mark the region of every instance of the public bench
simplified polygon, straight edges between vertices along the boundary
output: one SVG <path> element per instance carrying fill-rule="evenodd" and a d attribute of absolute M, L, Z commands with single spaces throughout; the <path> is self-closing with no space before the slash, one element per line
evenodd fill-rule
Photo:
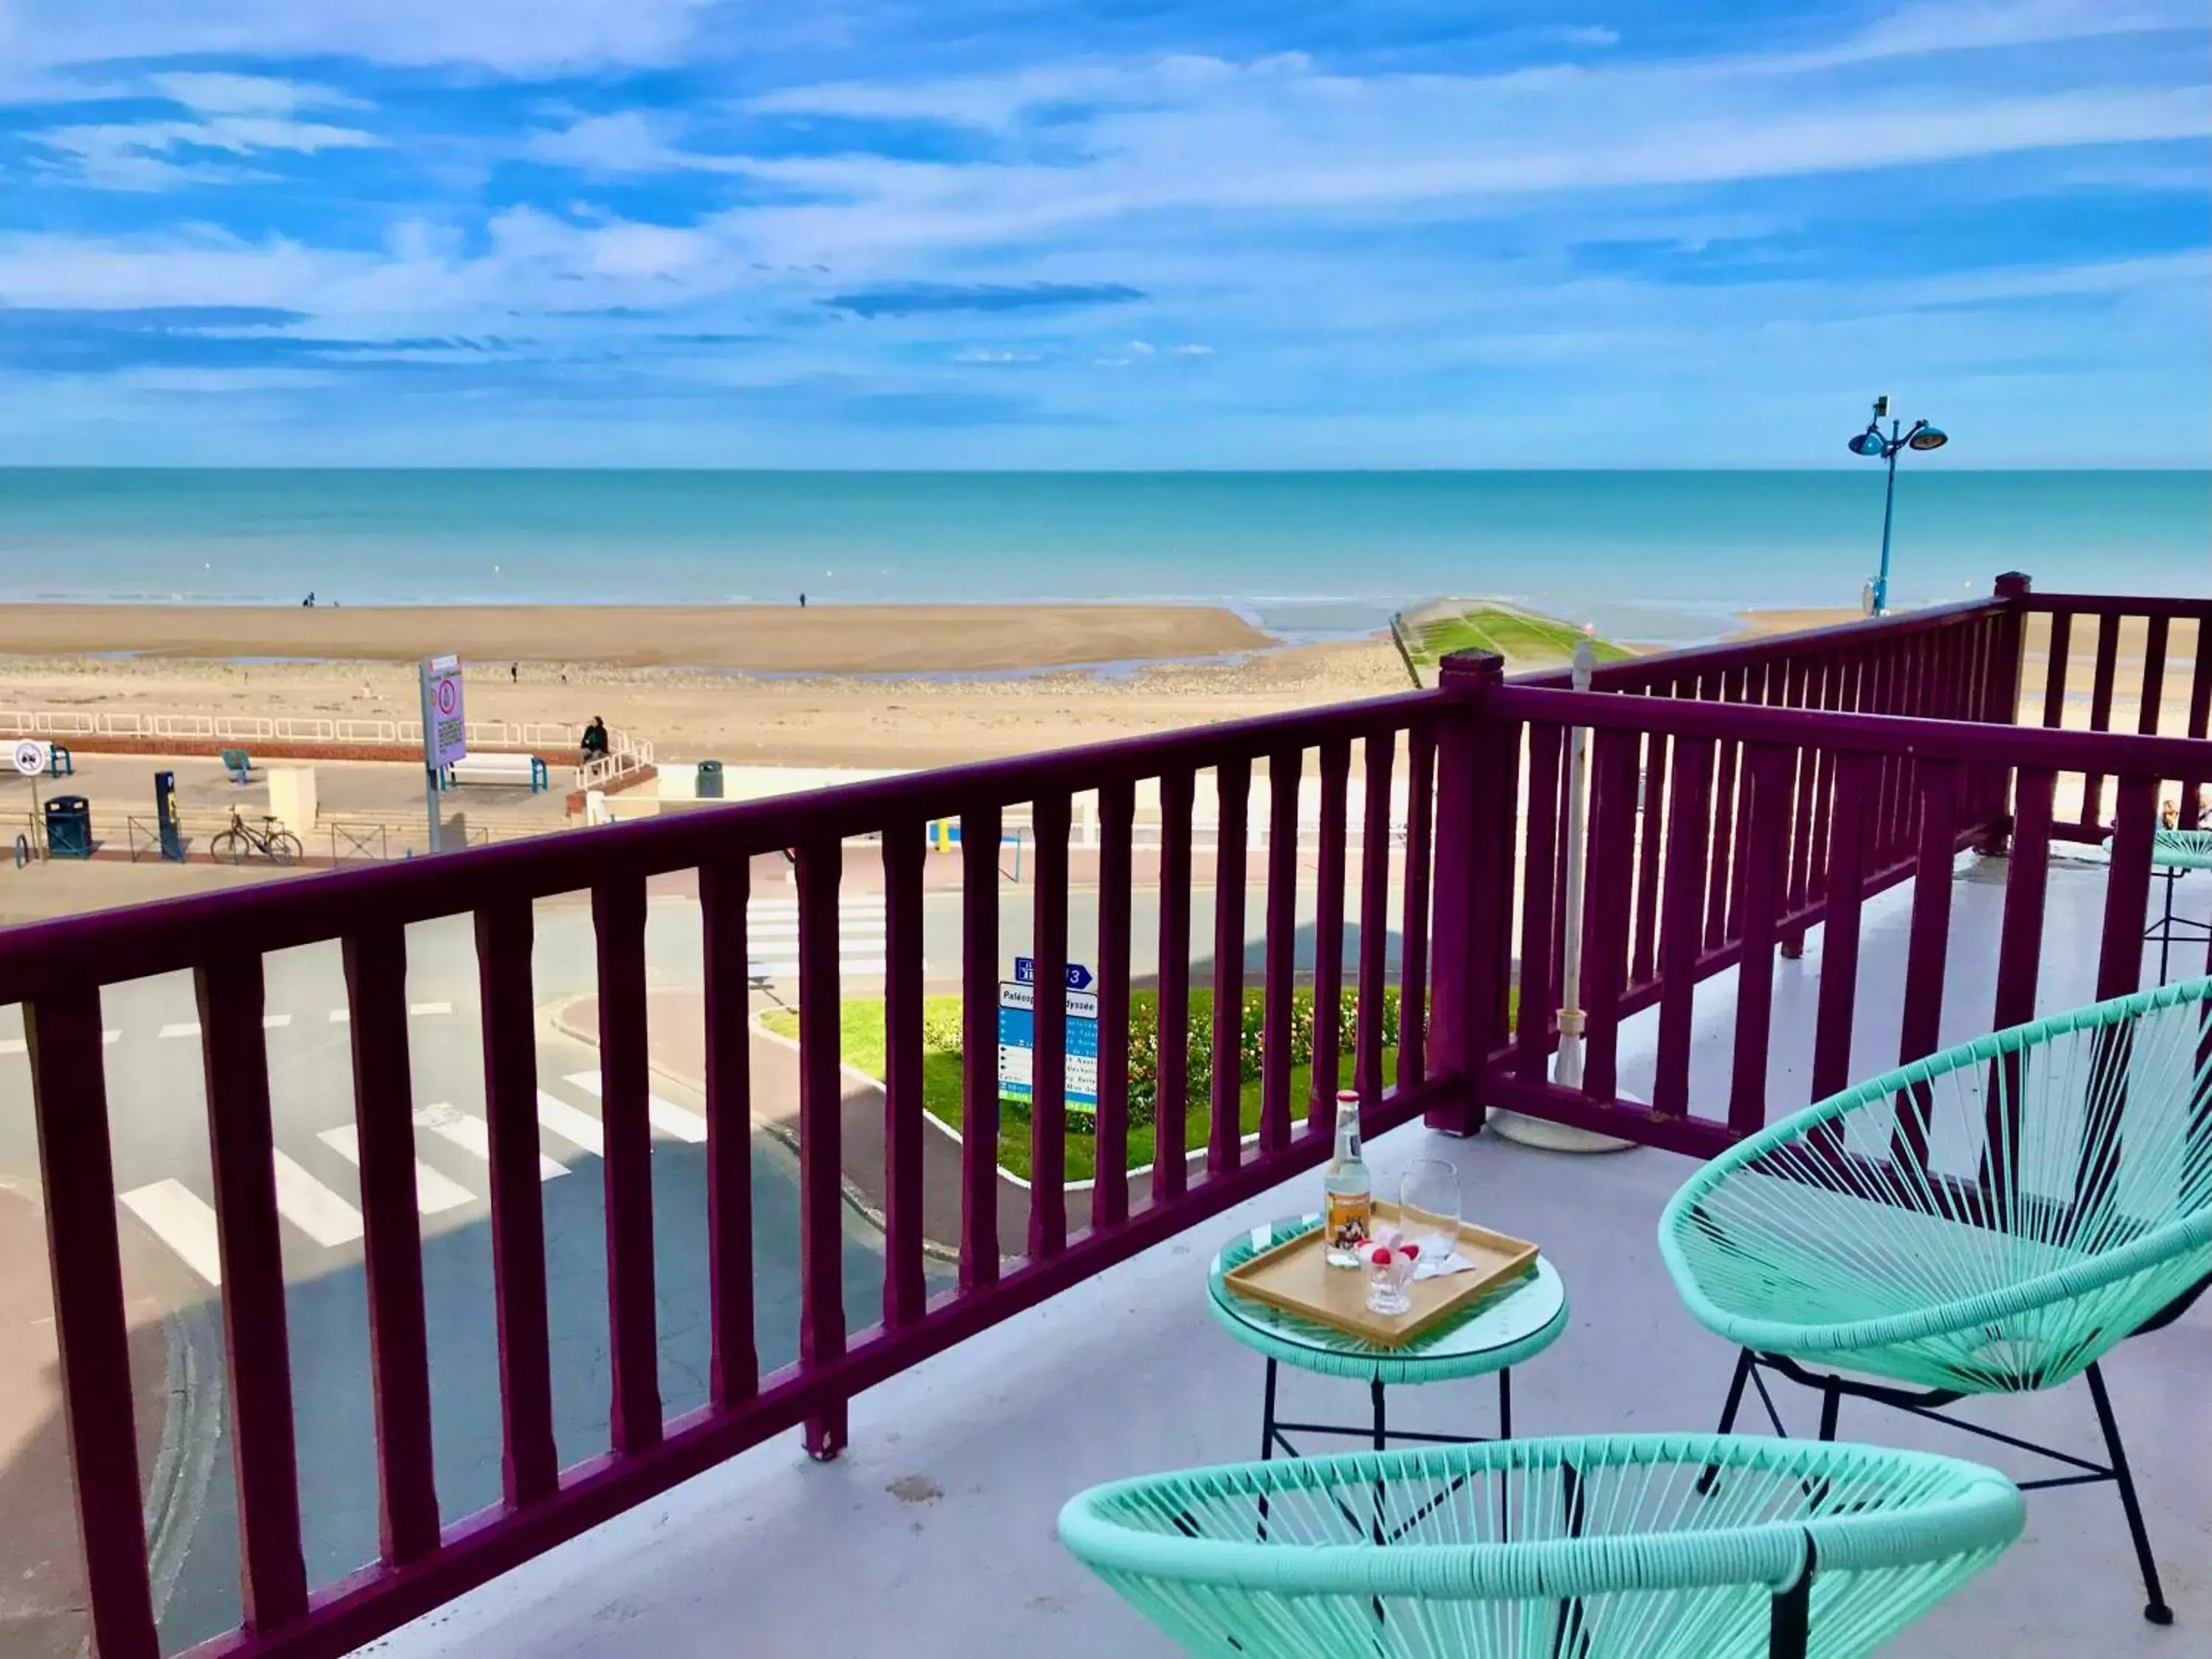
<path fill-rule="evenodd" d="M 526 787 L 534 793 L 549 787 L 550 778 L 547 764 L 536 755 L 523 753 L 478 753 L 466 755 L 447 769 L 451 784 L 478 784 Z"/>

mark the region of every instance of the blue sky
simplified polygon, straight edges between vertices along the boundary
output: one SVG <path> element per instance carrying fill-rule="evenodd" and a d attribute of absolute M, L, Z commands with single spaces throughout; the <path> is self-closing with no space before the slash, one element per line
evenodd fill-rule
<path fill-rule="evenodd" d="M 1748 6 L 1705 0 L 0 0 L 0 460 L 23 463 L 963 466 L 1830 465 L 1876 391 L 1954 432 L 1947 465 L 2204 465 L 2212 433 L 2212 46 L 2203 0 L 1993 0 Z"/>

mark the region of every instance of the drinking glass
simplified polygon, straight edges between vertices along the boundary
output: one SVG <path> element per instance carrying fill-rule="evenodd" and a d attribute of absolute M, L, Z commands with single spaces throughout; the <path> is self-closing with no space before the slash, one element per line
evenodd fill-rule
<path fill-rule="evenodd" d="M 1423 1256 L 1442 1262 L 1456 1246 L 1461 1219 L 1462 1194 L 1458 1173 L 1453 1165 L 1437 1159 L 1420 1159 L 1410 1165 L 1399 1187 L 1398 1237 L 1417 1243 Z"/>

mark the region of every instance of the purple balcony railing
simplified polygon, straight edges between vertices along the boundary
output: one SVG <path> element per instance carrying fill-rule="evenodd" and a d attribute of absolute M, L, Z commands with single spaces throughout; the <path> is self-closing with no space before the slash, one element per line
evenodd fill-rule
<path fill-rule="evenodd" d="M 1609 667 L 1582 694 L 1548 676 L 1506 684 L 1494 659 L 1453 659 L 1436 691 L 896 780 L 22 928 L 0 936 L 0 1000 L 24 1005 L 94 1643 L 101 1659 L 149 1659 L 158 1652 L 137 1467 L 101 1033 L 101 988 L 167 971 L 195 975 L 216 1198 L 245 1620 L 198 1656 L 340 1655 L 728 1456 L 797 1425 L 817 1456 L 836 1454 L 856 1393 L 1325 1158 L 1337 1023 L 1316 1020 L 1309 1097 L 1292 1096 L 1293 988 L 1308 976 L 1322 1009 L 1353 999 L 1352 1065 L 1370 1132 L 1411 1120 L 1469 1133 L 1492 1104 L 1704 1154 L 1797 1104 L 1766 1097 L 1775 957 L 1812 926 L 1826 928 L 1812 1093 L 1847 1083 L 1860 908 L 1869 895 L 1916 875 L 1903 1053 L 1935 1047 L 1956 851 L 2010 844 L 1995 1024 L 2032 1008 L 2050 842 L 2115 826 L 2099 988 L 2134 985 L 2159 799 L 2212 777 L 2206 729 L 2212 604 L 2038 597 L 2008 577 L 1990 602 Z M 349 1013 L 380 1515 L 379 1559 L 337 1582 L 311 1585 L 305 1565 L 262 1004 L 268 952 L 332 940 L 342 948 Z M 1039 985 L 1058 984 L 1068 956 L 1071 803 L 1097 792 L 1098 1176 L 1088 1190 L 1066 1186 L 1066 1021 L 1057 998 L 1036 998 L 1026 1237 L 1001 1237 L 994 1068 L 964 1069 L 957 1283 L 933 1297 L 925 1270 L 923 908 L 928 823 L 960 821 L 964 1049 L 995 1054 L 1003 815 L 1026 804 L 1035 827 L 1031 942 Z M 472 917 L 480 995 L 503 1477 L 501 1501 L 476 1515 L 447 1516 L 436 1492 L 409 1051 L 405 927 L 453 915 Z M 605 1452 L 563 1469 L 555 1449 L 532 955 L 535 900 L 587 890 L 596 945 L 611 1419 Z M 710 1387 L 703 1407 L 664 1421 L 659 1388 L 645 938 L 648 879 L 695 875 L 702 925 Z M 792 853 L 798 901 L 800 1324 L 796 1363 L 763 1376 L 755 1345 L 747 927 L 752 858 Z M 878 860 L 887 915 L 882 1321 L 848 1331 L 844 1292 L 838 893 L 851 860 Z M 1158 1088 L 1148 1182 L 1126 1176 L 1137 805 L 1158 785 Z M 1565 761 L 1573 727 L 1593 732 L 1582 955 L 1588 1055 L 1578 1090 L 1548 1081 L 1565 943 Z M 1212 1132 L 1197 1167 L 1185 1158 L 1193 878 L 1202 860 L 1213 877 Z M 2099 617 L 2087 731 L 2063 730 L 2067 654 L 2041 687 L 2042 726 L 2020 723 L 2023 638 Z M 1722 1097 L 1689 1097 L 1690 996 L 1701 979 L 1738 970 L 1733 1075 Z M 1260 902 L 1261 1105 L 1255 1146 L 1238 1133 L 1248 892 Z M 1657 1063 L 1649 1102 L 1626 1099 L 1619 1083 L 1621 1023 L 1656 1005 Z M 2173 621 L 2197 624 L 2185 731 L 2156 735 Z M 2110 732 L 2130 617 L 2144 619 L 2138 730 Z M 1317 885 L 1310 971 L 1300 973 L 1299 892 Z M 1385 999 L 1401 1008 L 1395 1076 L 1386 1076 Z M 1301 780 L 1316 774 L 1320 821 L 1302 838 Z M 2057 792 L 2078 775 L 2087 805 L 2061 819 Z M 1214 797 L 1211 838 L 1196 832 L 1200 787 Z M 1358 940 L 1346 981 L 1348 901 Z"/>

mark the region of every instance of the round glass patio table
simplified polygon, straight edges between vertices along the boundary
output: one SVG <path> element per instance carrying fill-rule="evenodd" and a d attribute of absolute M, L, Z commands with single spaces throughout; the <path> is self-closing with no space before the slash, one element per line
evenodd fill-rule
<path fill-rule="evenodd" d="M 1391 1443 L 1462 1443 L 1490 1437 L 1393 1431 L 1387 1426 L 1386 1389 L 1389 1385 L 1425 1384 L 1495 1374 L 1498 1380 L 1498 1439 L 1511 1438 L 1510 1370 L 1547 1348 L 1566 1328 L 1568 1308 L 1564 1283 L 1549 1260 L 1540 1256 L 1532 1273 L 1482 1297 L 1400 1347 L 1382 1348 L 1358 1336 L 1239 1296 L 1224 1285 L 1224 1275 L 1253 1256 L 1321 1225 L 1318 1213 L 1265 1224 L 1241 1234 L 1216 1255 L 1209 1266 L 1208 1307 L 1233 1337 L 1266 1358 L 1261 1457 L 1271 1458 L 1279 1446 L 1287 1455 L 1299 1455 L 1285 1431 L 1365 1438 L 1379 1451 Z M 1370 1420 L 1364 1425 L 1284 1422 L 1276 1415 L 1279 1364 L 1330 1377 L 1368 1382 Z"/>

